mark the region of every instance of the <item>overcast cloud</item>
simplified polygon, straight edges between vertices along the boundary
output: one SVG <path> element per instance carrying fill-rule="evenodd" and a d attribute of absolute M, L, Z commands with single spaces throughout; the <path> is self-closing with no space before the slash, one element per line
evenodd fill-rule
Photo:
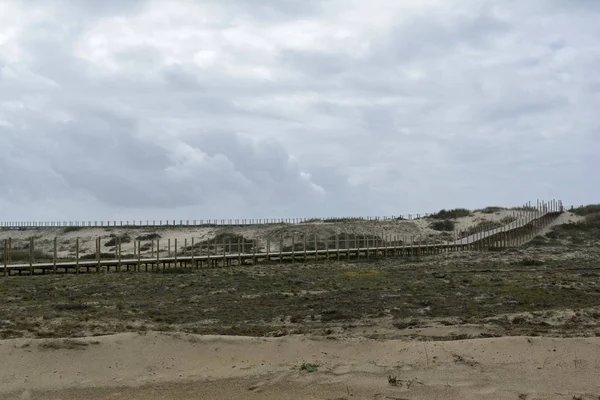
<path fill-rule="evenodd" d="M 599 159 L 600 141 L 600 2 L 581 0 L 455 0 L 324 0 L 121 1 L 71 0 L 0 0 L 0 220 L 186 219 L 407 214 L 460 206 L 515 205 L 538 198 L 559 198 L 569 205 L 600 201 Z"/>

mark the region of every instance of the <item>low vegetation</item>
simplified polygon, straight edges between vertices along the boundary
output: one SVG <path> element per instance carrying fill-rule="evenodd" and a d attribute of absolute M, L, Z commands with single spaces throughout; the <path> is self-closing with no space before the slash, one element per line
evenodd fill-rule
<path fill-rule="evenodd" d="M 109 237 L 111 238 L 103 245 L 106 247 L 113 247 L 119 244 L 119 238 L 121 244 L 129 243 L 131 242 L 131 238 L 130 236 L 126 234 L 119 236 L 115 234 L 111 234 Z"/>
<path fill-rule="evenodd" d="M 420 327 L 433 322 L 492 325 L 502 334 L 528 335 L 532 332 L 549 335 L 581 334 L 582 329 L 591 330 L 600 328 L 600 316 L 575 321 L 567 320 L 544 325 L 529 317 L 514 323 L 503 314 L 541 313 L 568 308 L 583 310 L 600 304 L 600 274 L 595 269 L 599 254 L 596 246 L 578 247 L 571 251 L 566 247 L 539 246 L 506 250 L 501 254 L 494 252 L 470 252 L 408 258 L 367 260 L 347 262 L 313 262 L 215 268 L 174 268 L 154 273 L 132 272 L 73 275 L 0 278 L 0 297 L 6 300 L 0 303 L 0 338 L 25 337 L 55 338 L 157 330 L 209 334 L 273 336 L 301 333 L 324 335 L 351 330 L 353 326 L 380 319 L 403 335 L 413 327 Z"/>
<path fill-rule="evenodd" d="M 79 230 L 85 229 L 84 227 L 72 226 L 68 226 L 70 227 L 66 227 L 63 229 L 63 233 L 67 233 L 81 231 Z"/>
<path fill-rule="evenodd" d="M 438 220 L 440 221 L 435 221 L 429 225 L 430 228 L 439 231 L 454 231 L 455 227 L 455 222 L 451 220 Z"/>
<path fill-rule="evenodd" d="M 161 237 L 161 235 L 157 233 L 148 233 L 150 234 L 141 235 L 136 237 L 136 240 L 144 241 L 148 241 L 160 239 Z"/>
<path fill-rule="evenodd" d="M 570 211 L 579 216 L 587 216 L 593 214 L 600 214 L 600 204 L 592 204 L 594 205 L 589 205 L 571 209 Z"/>
<path fill-rule="evenodd" d="M 486 214 L 492 214 L 506 209 L 505 207 L 493 206 L 489 206 L 487 207 L 479 210 L 475 210 L 476 212 L 480 212 Z"/>
<path fill-rule="evenodd" d="M 567 242 L 574 245 L 583 245 L 600 242 L 600 211 L 596 211 L 600 206 L 589 206 L 576 209 L 578 214 L 584 216 L 583 222 L 571 223 L 558 225 L 552 228 L 552 230 L 545 235 L 545 237 L 555 242 L 560 241 Z"/>
<path fill-rule="evenodd" d="M 456 219 L 471 216 L 472 214 L 470 210 L 462 208 L 457 208 L 455 209 L 447 210 L 443 209 L 436 213 L 429 215 L 428 218 L 445 220 L 448 219 Z"/>

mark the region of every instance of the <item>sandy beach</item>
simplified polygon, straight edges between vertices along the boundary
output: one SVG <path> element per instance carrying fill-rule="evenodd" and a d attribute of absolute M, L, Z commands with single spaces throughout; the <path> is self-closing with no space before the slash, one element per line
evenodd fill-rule
<path fill-rule="evenodd" d="M 361 338 L 335 339 L 302 337 L 264 338 L 201 336 L 178 333 L 170 334 L 149 332 L 145 334 L 128 333 L 101 337 L 73 339 L 13 339 L 0 341 L 0 399 L 7 399 L 241 399 L 530 399 L 598 399 L 600 395 L 600 338 L 540 338 L 517 337 L 480 339 L 461 341 L 378 341 Z M 398 379 L 396 387 L 387 382 L 390 375 Z M 301 369 L 304 363 L 315 367 L 313 372 Z"/>

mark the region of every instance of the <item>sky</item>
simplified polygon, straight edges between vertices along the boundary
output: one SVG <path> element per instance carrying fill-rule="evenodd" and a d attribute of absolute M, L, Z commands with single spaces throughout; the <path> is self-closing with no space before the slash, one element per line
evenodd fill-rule
<path fill-rule="evenodd" d="M 516 206 L 538 199 L 561 199 L 566 206 L 600 202 L 600 117 L 600 0 L 368 0 L 230 0 L 208 1 L 174 0 L 0 0 L 0 221 L 32 220 L 181 219 L 402 215 L 457 207 Z"/>

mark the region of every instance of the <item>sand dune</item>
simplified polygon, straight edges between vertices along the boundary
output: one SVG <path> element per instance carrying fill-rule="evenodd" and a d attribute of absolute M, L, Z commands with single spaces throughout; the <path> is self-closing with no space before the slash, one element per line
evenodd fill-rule
<path fill-rule="evenodd" d="M 111 336 L 65 340 L 39 340 L 13 339 L 0 341 L 0 399 L 320 399 L 579 399 L 598 399 L 600 395 L 600 338 L 561 339 L 513 337 L 444 342 L 378 341 L 361 338 L 333 339 L 294 336 L 278 338 L 253 338 L 154 333 L 143 334 L 128 333 Z M 305 363 L 317 364 L 316 371 L 308 372 L 298 367 Z M 388 383 L 388 375 L 397 376 L 400 381 L 396 387 Z"/>

